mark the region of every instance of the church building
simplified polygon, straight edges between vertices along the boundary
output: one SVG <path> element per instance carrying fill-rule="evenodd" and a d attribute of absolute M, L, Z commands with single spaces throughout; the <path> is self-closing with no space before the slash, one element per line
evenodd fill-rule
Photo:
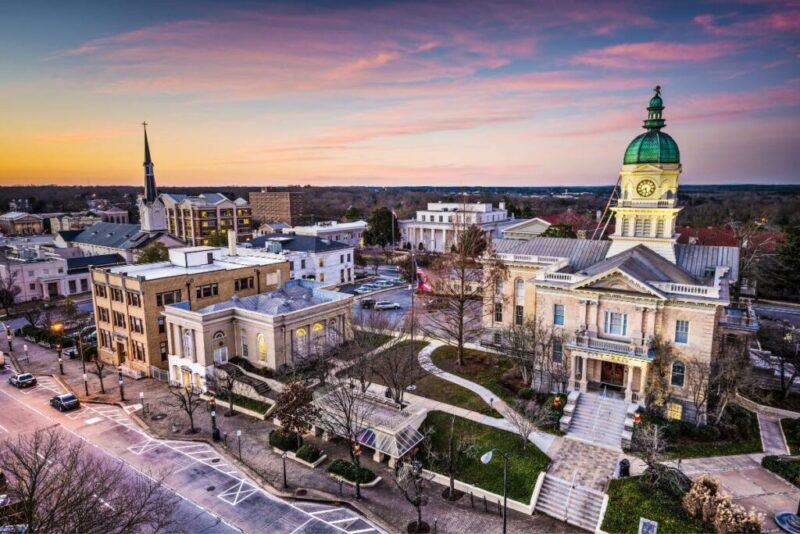
<path fill-rule="evenodd" d="M 494 251 L 508 269 L 508 277 L 488 303 L 492 308 L 483 321 L 489 332 L 482 343 L 507 347 L 514 328 L 534 321 L 552 333 L 551 353 L 547 361 L 549 370 L 534 388 L 612 394 L 630 403 L 644 405 L 648 392 L 648 378 L 655 356 L 652 346 L 655 339 L 671 343 L 674 355 L 667 376 L 670 393 L 666 413 L 670 418 L 694 420 L 699 409 L 690 394 L 693 370 L 710 367 L 725 335 L 752 335 L 758 328 L 750 310 L 731 301 L 731 286 L 738 281 L 739 250 L 734 247 L 677 244 L 676 220 L 681 209 L 678 203 L 679 178 L 682 170 L 678 145 L 664 130 L 663 101 L 658 87 L 647 108 L 646 131 L 632 140 L 625 151 L 616 200 L 611 207 L 616 222 L 610 240 L 590 240 L 536 237 L 527 240 L 503 239 L 494 241 Z"/>

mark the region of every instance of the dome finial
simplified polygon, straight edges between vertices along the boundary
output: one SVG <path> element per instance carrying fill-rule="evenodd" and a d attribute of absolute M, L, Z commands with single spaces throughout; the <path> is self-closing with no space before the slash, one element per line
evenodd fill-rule
<path fill-rule="evenodd" d="M 654 89 L 655 95 L 660 97 L 661 93 L 661 87 L 660 85 L 656 85 Z"/>
<path fill-rule="evenodd" d="M 654 95 L 650 100 L 647 108 L 648 112 L 647 118 L 644 122 L 643 127 L 650 131 L 658 131 L 665 126 L 665 121 L 662 117 L 662 112 L 664 108 L 661 96 L 661 85 L 656 85 L 654 89 Z"/>

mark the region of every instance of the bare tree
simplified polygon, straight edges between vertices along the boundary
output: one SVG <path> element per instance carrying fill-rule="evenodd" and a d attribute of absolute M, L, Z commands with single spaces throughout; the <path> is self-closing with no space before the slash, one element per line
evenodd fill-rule
<path fill-rule="evenodd" d="M 455 421 L 455 415 L 452 415 L 450 429 L 447 439 L 447 448 L 441 453 L 434 454 L 433 450 L 428 450 L 427 454 L 435 461 L 441 464 L 449 478 L 449 486 L 446 498 L 451 500 L 455 500 L 455 479 L 461 472 L 466 463 L 477 456 L 478 449 L 477 449 L 475 436 L 467 433 L 462 430 L 456 430 Z"/>
<path fill-rule="evenodd" d="M 701 361 L 698 358 L 694 357 L 687 362 L 685 378 L 686 386 L 690 399 L 695 410 L 695 422 L 696 426 L 700 426 L 706 422 L 709 396 L 711 391 L 711 367 L 707 362 Z"/>
<path fill-rule="evenodd" d="M 722 339 L 718 355 L 712 364 L 711 375 L 711 388 L 715 405 L 713 415 L 715 423 L 719 423 L 729 405 L 735 398 L 738 393 L 748 394 L 757 387 L 758 383 L 748 356 L 748 342 L 740 336 L 727 336 Z"/>
<path fill-rule="evenodd" d="M 31 326 L 38 328 L 38 327 L 42 320 L 43 312 L 44 307 L 40 299 L 32 299 L 22 311 L 23 316 Z"/>
<path fill-rule="evenodd" d="M 106 392 L 104 386 L 104 377 L 109 373 L 106 362 L 100 358 L 99 354 L 95 353 L 93 361 L 94 367 L 89 369 L 89 372 L 97 376 L 99 380 L 101 393 L 105 394 Z"/>
<path fill-rule="evenodd" d="M 632 441 L 632 449 L 640 454 L 647 466 L 652 469 L 656 469 L 663 459 L 667 444 L 664 433 L 663 427 L 653 424 L 642 424 L 635 429 Z"/>
<path fill-rule="evenodd" d="M 228 416 L 232 416 L 235 415 L 234 403 L 234 390 L 236 385 L 239 381 L 242 373 L 236 365 L 228 364 L 224 368 L 214 367 L 214 377 L 218 384 L 221 384 L 221 388 L 226 396 L 229 403 Z"/>
<path fill-rule="evenodd" d="M 297 435 L 297 445 L 300 446 L 301 434 L 307 431 L 310 427 L 310 423 L 315 420 L 318 414 L 318 409 L 312 402 L 314 393 L 301 381 L 295 381 L 286 385 L 279 395 L 272 413 L 273 417 L 278 420 L 283 427 Z"/>
<path fill-rule="evenodd" d="M 394 477 L 395 484 L 408 503 L 412 505 L 416 511 L 417 521 L 408 525 L 407 531 L 411 533 L 426 533 L 431 531 L 429 525 L 422 520 L 422 507 L 426 502 L 425 494 L 429 486 L 432 476 L 426 476 L 421 462 L 415 460 L 408 463 L 404 463 L 397 471 Z"/>
<path fill-rule="evenodd" d="M 5 440 L 0 448 L 0 467 L 7 477 L 9 487 L 5 490 L 13 504 L 5 507 L 0 518 L 4 524 L 25 525 L 26 532 L 61 534 L 73 533 L 98 534 L 120 534 L 134 532 L 156 532 L 176 529 L 173 519 L 177 498 L 157 480 L 138 474 L 132 475 L 125 471 L 125 465 L 87 451 L 80 440 L 67 439 L 58 429 L 52 427 L 20 435 L 15 439 Z"/>
<path fill-rule="evenodd" d="M 343 438 L 347 441 L 350 458 L 356 469 L 356 498 L 360 500 L 361 494 L 360 476 L 361 472 L 360 454 L 356 450 L 359 433 L 369 426 L 368 421 L 374 410 L 374 406 L 351 380 L 338 380 L 330 392 L 316 401 L 320 411 L 318 419 L 320 426 L 329 433 Z"/>
<path fill-rule="evenodd" d="M 782 398 L 787 399 L 792 388 L 800 375 L 800 335 L 791 324 L 781 321 L 771 321 L 764 324 L 758 334 L 759 339 L 765 349 L 771 351 L 773 358 L 777 360 Z"/>
<path fill-rule="evenodd" d="M 418 351 L 424 343 L 418 339 L 413 341 L 406 341 L 394 344 L 383 352 L 372 359 L 371 367 L 374 374 L 381 379 L 382 383 L 386 385 L 392 398 L 398 405 L 402 406 L 404 394 L 407 387 L 415 383 L 423 376 L 424 372 L 418 362 Z"/>
<path fill-rule="evenodd" d="M 756 219 L 743 222 L 730 219 L 727 224 L 733 233 L 739 250 L 739 271 L 740 279 L 752 280 L 758 277 L 760 265 L 763 260 L 774 255 L 774 251 L 776 238 L 774 234 L 763 232 L 764 220 Z M 735 288 L 738 293 L 739 287 L 738 283 Z"/>
<path fill-rule="evenodd" d="M 361 312 L 356 315 L 355 319 L 353 339 L 339 346 L 336 350 L 336 357 L 347 364 L 345 372 L 347 376 L 357 381 L 362 392 L 366 391 L 372 383 L 374 373 L 372 368 L 375 350 L 381 345 L 385 338 L 383 332 L 394 329 L 396 321 L 392 321 L 388 314 L 371 313 Z"/>
<path fill-rule="evenodd" d="M 464 366 L 464 345 L 477 340 L 483 330 L 482 319 L 483 313 L 495 313 L 494 307 L 503 307 L 502 282 L 506 277 L 506 267 L 491 254 L 481 258 L 489 248 L 484 234 L 477 226 L 467 223 L 463 213 L 455 213 L 453 233 L 458 237 L 452 251 L 443 254 L 435 259 L 430 273 L 433 293 L 430 297 L 434 310 L 428 316 L 425 327 L 428 334 L 456 347 L 458 366 Z"/>
<path fill-rule="evenodd" d="M 527 447 L 529 440 L 529 436 L 532 432 L 553 423 L 553 414 L 548 406 L 541 405 L 533 401 L 517 401 L 512 408 L 504 413 L 505 418 L 513 425 L 522 442 L 523 450 Z"/>
<path fill-rule="evenodd" d="M 190 432 L 196 434 L 197 430 L 194 425 L 194 412 L 202 403 L 201 393 L 200 388 L 190 387 L 172 387 L 168 389 L 173 396 L 174 405 L 184 411 L 188 415 L 190 423 Z"/>
<path fill-rule="evenodd" d="M 650 344 L 650 349 L 654 355 L 654 358 L 648 376 L 648 383 L 647 387 L 648 395 L 648 405 L 651 404 L 659 409 L 663 408 L 669 400 L 671 393 L 671 388 L 670 384 L 672 363 L 675 361 L 675 353 L 672 344 L 660 337 L 655 337 Z"/>
<path fill-rule="evenodd" d="M 5 312 L 5 316 L 9 314 L 9 309 L 14 303 L 21 290 L 17 283 L 17 272 L 11 268 L 10 260 L 3 254 L 0 258 L 0 284 L 0 306 L 2 306 Z"/>

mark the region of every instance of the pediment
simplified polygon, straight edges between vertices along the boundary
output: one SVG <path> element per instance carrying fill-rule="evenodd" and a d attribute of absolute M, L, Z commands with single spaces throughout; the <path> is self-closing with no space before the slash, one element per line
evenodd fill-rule
<path fill-rule="evenodd" d="M 572 285 L 573 289 L 588 289 L 619 293 L 638 294 L 665 299 L 664 295 L 650 285 L 636 279 L 623 271 L 619 269 L 613 269 L 609 271 L 581 281 Z"/>

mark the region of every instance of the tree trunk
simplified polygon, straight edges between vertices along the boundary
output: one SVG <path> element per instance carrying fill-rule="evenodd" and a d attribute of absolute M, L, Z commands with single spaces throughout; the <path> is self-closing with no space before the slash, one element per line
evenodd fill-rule
<path fill-rule="evenodd" d="M 187 413 L 189 415 L 190 423 L 190 429 L 192 433 L 195 433 L 195 429 L 193 419 L 193 410 L 189 409 L 188 408 Z M 191 404 L 187 405 L 191 408 Z"/>
<path fill-rule="evenodd" d="M 100 382 L 100 387 L 101 393 L 105 394 L 106 392 L 104 388 L 104 384 L 103 380 L 102 371 L 98 373 L 98 377 Z"/>

